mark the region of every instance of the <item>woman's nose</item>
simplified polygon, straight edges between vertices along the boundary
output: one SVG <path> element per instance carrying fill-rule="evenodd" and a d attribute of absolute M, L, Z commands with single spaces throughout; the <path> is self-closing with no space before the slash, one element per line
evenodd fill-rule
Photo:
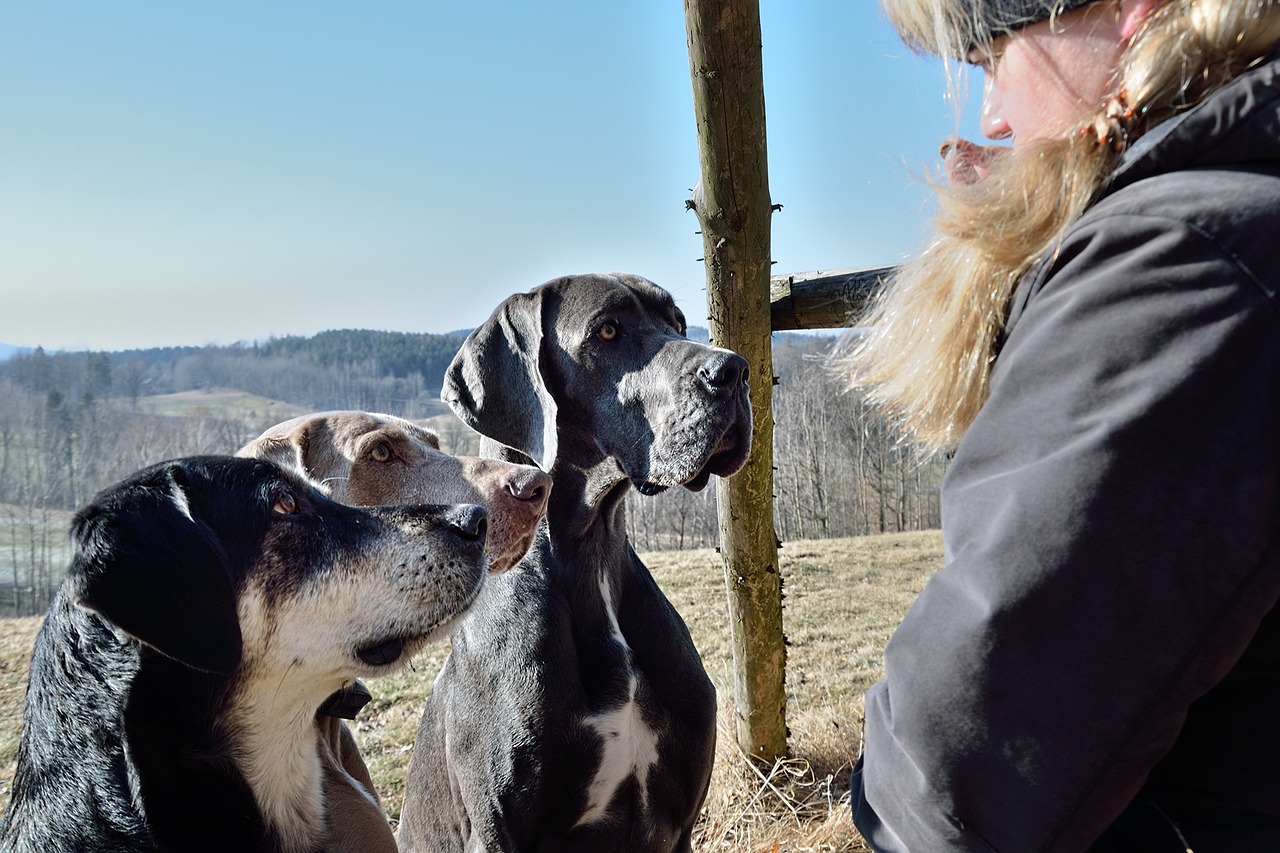
<path fill-rule="evenodd" d="M 992 74 L 987 73 L 984 80 L 982 105 L 979 128 L 984 137 L 994 140 L 1006 139 L 1012 135 L 1012 129 L 1002 115 L 1002 101 L 999 89 Z"/>

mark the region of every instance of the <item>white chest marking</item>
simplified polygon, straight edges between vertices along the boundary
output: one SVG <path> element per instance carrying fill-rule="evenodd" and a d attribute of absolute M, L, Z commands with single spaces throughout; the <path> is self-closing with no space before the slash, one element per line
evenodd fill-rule
<path fill-rule="evenodd" d="M 284 851 L 312 850 L 319 840 L 314 833 L 323 825 L 324 813 L 317 736 L 312 715 L 299 718 L 272 717 L 278 709 L 247 703 L 238 710 L 241 723 L 239 736 L 234 742 L 239 752 L 249 758 L 238 761 L 268 824 L 279 834 Z"/>
<path fill-rule="evenodd" d="M 281 849 L 289 853 L 313 850 L 321 843 L 325 816 L 318 736 L 314 710 L 326 695 L 342 683 L 339 677 L 328 684 L 316 670 L 284 663 L 278 656 L 254 652 L 269 647 L 264 639 L 272 630 L 263 596 L 256 586 L 242 593 L 239 603 L 239 619 L 247 653 L 224 722 L 238 764 L 269 827 L 279 836 Z M 287 643 L 275 644 L 284 650 L 284 661 L 292 657 Z M 283 637 L 298 633 L 282 630 Z"/>
<path fill-rule="evenodd" d="M 658 734 L 644 722 L 635 699 L 639 678 L 633 670 L 629 674 L 627 699 L 620 705 L 610 710 L 583 718 L 583 724 L 595 731 L 602 741 L 601 761 L 589 786 L 587 808 L 577 822 L 578 827 L 603 819 L 618 788 L 632 775 L 636 776 L 642 810 L 647 811 L 647 779 L 650 768 L 658 761 Z M 608 581 L 602 577 L 600 583 L 602 598 L 611 623 L 613 638 L 624 650 L 629 662 L 630 650 L 619 627 Z"/>

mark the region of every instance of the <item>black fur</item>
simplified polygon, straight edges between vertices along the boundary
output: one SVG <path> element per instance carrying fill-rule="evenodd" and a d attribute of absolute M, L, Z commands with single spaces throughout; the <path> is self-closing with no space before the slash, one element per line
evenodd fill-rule
<path fill-rule="evenodd" d="M 270 595 L 284 596 L 309 577 L 343 570 L 344 561 L 366 548 L 388 529 L 392 510 L 364 511 L 334 503 L 267 461 L 196 456 L 147 468 L 100 494 L 73 519 L 73 559 L 35 641 L 12 799 L 0 827 L 0 850 L 45 853 L 57 851 L 275 851 L 282 843 L 261 815 L 220 720 L 243 656 L 236 601 L 250 578 Z M 283 496 L 293 513 L 276 511 Z M 422 508 L 423 523 L 440 513 Z M 483 572 L 482 556 L 476 548 L 477 571 Z"/>
<path fill-rule="evenodd" d="M 504 448 L 489 448 L 512 460 L 532 458 L 554 476 L 547 521 L 529 555 L 515 569 L 491 581 L 469 616 L 453 634 L 451 654 L 428 700 L 411 757 L 398 842 L 404 852 L 445 853 L 477 850 L 665 853 L 690 850 L 692 831 L 709 783 L 715 748 L 716 696 L 687 628 L 625 538 L 624 497 L 633 484 L 648 494 L 679 485 L 700 490 L 712 474 L 728 476 L 741 467 L 750 449 L 751 427 L 745 360 L 733 353 L 687 340 L 684 319 L 665 290 L 634 276 L 581 276 L 558 280 L 509 299 L 470 337 L 450 367 L 443 395 L 463 420 Z M 628 771 L 597 816 L 583 822 L 597 770 L 618 733 L 586 721 L 629 708 L 656 737 L 646 778 Z M 615 628 L 602 589 L 607 588 L 617 623 Z"/>

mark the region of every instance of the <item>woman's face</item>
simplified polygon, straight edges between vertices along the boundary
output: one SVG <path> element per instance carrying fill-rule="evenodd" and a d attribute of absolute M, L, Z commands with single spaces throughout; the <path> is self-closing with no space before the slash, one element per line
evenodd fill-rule
<path fill-rule="evenodd" d="M 1059 136 L 1069 132 L 1086 117 L 1096 112 L 1113 92 L 1114 71 L 1128 36 L 1122 9 L 1130 1 L 1108 2 L 1093 3 L 1051 19 L 1031 24 L 994 40 L 988 53 L 971 52 L 968 61 L 983 68 L 985 79 L 980 127 L 984 136 L 994 140 L 1008 139 L 1015 149 L 1032 141 Z"/>

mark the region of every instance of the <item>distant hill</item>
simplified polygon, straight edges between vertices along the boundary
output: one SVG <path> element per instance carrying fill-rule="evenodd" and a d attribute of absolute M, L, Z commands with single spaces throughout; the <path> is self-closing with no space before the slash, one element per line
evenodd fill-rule
<path fill-rule="evenodd" d="M 286 337 L 233 346 L 171 347 L 107 352 L 19 351 L 0 361 L 0 381 L 8 381 L 43 400 L 51 391 L 76 404 L 88 393 L 92 399 L 125 398 L 131 401 L 174 394 L 232 389 L 306 410 L 357 408 L 403 413 L 412 417 L 428 417 L 439 413 L 439 394 L 445 370 L 466 335 L 406 334 L 364 330 L 331 330 L 308 338 Z M 195 394 L 201 408 L 215 400 Z"/>
<path fill-rule="evenodd" d="M 282 337 L 254 345 L 254 352 L 257 357 L 311 358 L 324 367 L 354 364 L 369 364 L 380 374 L 401 378 L 417 373 L 438 389 L 446 368 L 464 339 L 464 334 L 445 335 L 346 329 L 323 331 L 311 337 Z"/>
<path fill-rule="evenodd" d="M 309 337 L 289 336 L 232 345 L 180 346 L 105 352 L 83 351 L 49 351 L 0 344 L 0 379 L 44 399 L 51 390 L 76 404 L 88 393 L 92 399 L 126 398 L 136 408 L 138 400 L 154 399 L 157 414 L 180 416 L 189 405 L 204 410 L 218 409 L 226 401 L 213 392 L 239 391 L 260 399 L 231 409 L 266 410 L 267 403 L 309 411 L 344 408 L 386 411 L 414 418 L 429 418 L 448 412 L 438 401 L 445 372 L 470 330 L 439 334 L 342 329 L 324 331 Z M 774 336 L 780 354 L 796 349 L 790 335 Z M 706 342 L 709 330 L 694 325 L 687 330 L 691 339 Z M 822 347 L 817 341 L 798 338 L 800 351 L 809 352 Z"/>
<path fill-rule="evenodd" d="M 233 389 L 210 388 L 198 390 L 190 390 L 167 394 L 141 397 L 136 408 L 140 412 L 173 418 L 209 415 L 227 418 L 236 418 L 255 423 L 286 420 L 307 413 L 306 408 Z"/>

